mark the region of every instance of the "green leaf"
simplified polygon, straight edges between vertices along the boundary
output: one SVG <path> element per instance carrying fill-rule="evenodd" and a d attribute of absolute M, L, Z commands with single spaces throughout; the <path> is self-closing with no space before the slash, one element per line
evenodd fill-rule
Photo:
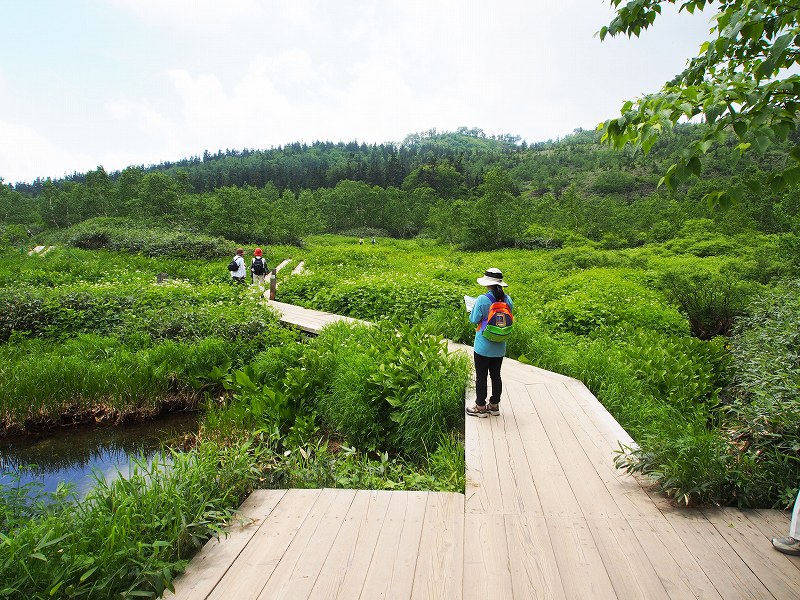
<path fill-rule="evenodd" d="M 794 186 L 800 183 L 800 166 L 796 166 L 785 170 L 781 174 L 784 181 L 786 185 Z"/>
<path fill-rule="evenodd" d="M 697 176 L 701 175 L 702 167 L 701 162 L 697 156 L 693 156 L 687 163 L 687 169 L 693 174 Z"/>
<path fill-rule="evenodd" d="M 733 203 L 733 199 L 729 194 L 724 191 L 716 191 L 708 193 L 703 197 L 710 210 L 719 209 L 728 209 Z"/>

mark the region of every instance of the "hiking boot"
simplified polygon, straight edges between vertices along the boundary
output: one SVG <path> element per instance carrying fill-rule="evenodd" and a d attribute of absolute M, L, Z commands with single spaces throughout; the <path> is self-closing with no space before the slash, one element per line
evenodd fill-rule
<path fill-rule="evenodd" d="M 481 418 L 485 418 L 489 416 L 489 411 L 486 405 L 481 406 L 476 404 L 471 407 L 467 407 L 465 411 L 467 415 L 476 417 Z"/>
<path fill-rule="evenodd" d="M 785 554 L 792 555 L 800 555 L 800 540 L 790 537 L 776 537 L 772 539 L 773 548 Z"/>
<path fill-rule="evenodd" d="M 490 403 L 488 404 L 487 405 L 487 409 L 490 415 L 494 416 L 498 416 L 500 415 L 499 404 L 495 403 Z"/>

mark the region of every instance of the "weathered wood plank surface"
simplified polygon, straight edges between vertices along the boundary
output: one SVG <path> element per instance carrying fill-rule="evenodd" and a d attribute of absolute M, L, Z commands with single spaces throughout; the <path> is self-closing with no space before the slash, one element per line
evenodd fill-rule
<path fill-rule="evenodd" d="M 176 583 L 174 598 L 290 598 L 393 599 L 397 598 L 498 599 L 710 599 L 800 600 L 800 558 L 784 556 L 771 548 L 770 537 L 788 532 L 789 514 L 781 511 L 724 509 L 690 510 L 677 508 L 614 466 L 614 450 L 635 443 L 581 382 L 507 359 L 503 363 L 504 389 L 499 417 L 465 419 L 466 488 L 464 495 L 421 492 L 322 490 L 255 491 L 242 506 L 242 524 L 232 526 L 229 537 L 209 542 Z M 327 324 L 347 318 L 271 301 L 283 321 L 316 334 Z M 469 352 L 470 348 L 450 342 L 449 350 Z"/>
<path fill-rule="evenodd" d="M 312 334 L 318 334 L 324 326 L 340 321 L 351 322 L 361 322 L 356 319 L 309 309 L 276 301 L 269 301 L 268 306 L 275 310 L 279 314 L 281 321 L 285 323 Z"/>

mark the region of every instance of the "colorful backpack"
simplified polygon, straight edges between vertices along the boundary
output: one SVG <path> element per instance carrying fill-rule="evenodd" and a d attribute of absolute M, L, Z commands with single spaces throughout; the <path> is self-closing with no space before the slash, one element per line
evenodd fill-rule
<path fill-rule="evenodd" d="M 496 301 L 490 292 L 485 295 L 493 302 L 490 306 L 487 318 L 478 326 L 478 330 L 481 331 L 482 335 L 491 341 L 498 342 L 506 342 L 513 330 L 513 316 L 510 308 L 506 302 L 500 302 Z"/>

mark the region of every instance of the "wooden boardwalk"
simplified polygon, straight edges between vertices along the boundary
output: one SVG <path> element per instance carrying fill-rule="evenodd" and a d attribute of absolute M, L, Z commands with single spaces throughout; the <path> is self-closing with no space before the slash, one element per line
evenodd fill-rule
<path fill-rule="evenodd" d="M 678 509 L 642 488 L 636 480 L 613 467 L 613 451 L 633 441 L 581 382 L 507 359 L 503 366 L 504 391 L 500 417 L 466 418 L 466 494 L 338 490 L 258 490 L 242 506 L 242 520 L 230 528 L 230 536 L 209 542 L 176 582 L 175 598 L 215 598 L 315 598 L 560 599 L 800 599 L 800 557 L 789 557 L 772 550 L 770 537 L 788 533 L 789 514 L 771 510 Z M 271 302 L 285 320 L 311 332 L 340 317 Z"/>

